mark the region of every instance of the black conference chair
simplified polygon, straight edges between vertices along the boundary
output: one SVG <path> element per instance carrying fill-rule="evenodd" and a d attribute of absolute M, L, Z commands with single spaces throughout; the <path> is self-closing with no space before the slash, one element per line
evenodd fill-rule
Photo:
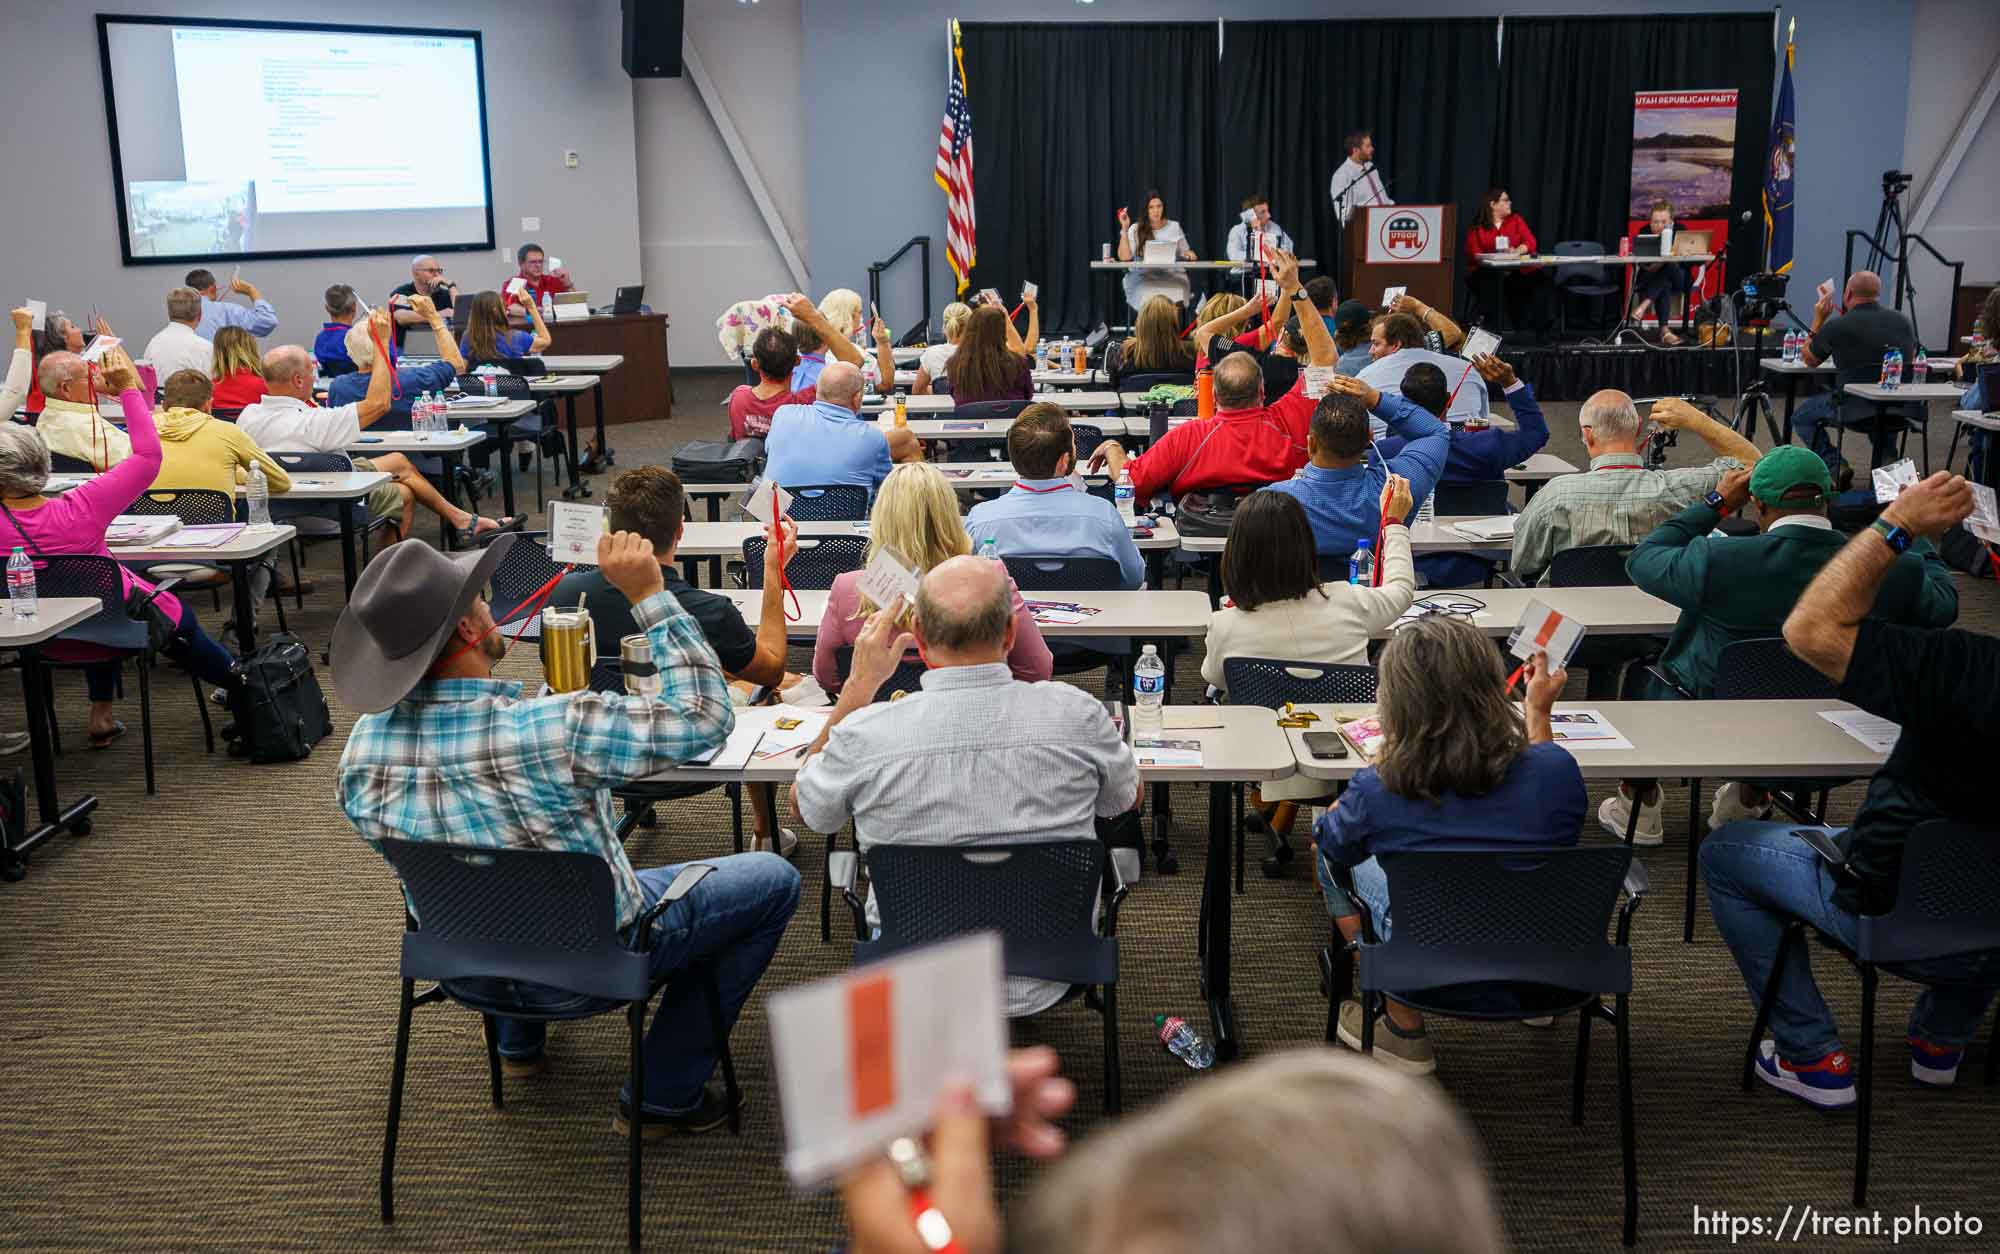
<path fill-rule="evenodd" d="M 1431 1016 L 1497 1021 L 1578 1011 L 1579 1022 L 1571 1098 L 1571 1123 L 1581 1126 L 1591 1024 L 1601 1018 L 1615 1028 L 1619 1118 L 1624 1187 L 1623 1244 L 1632 1247 L 1637 1234 L 1638 1196 L 1629 1002 L 1632 986 L 1630 920 L 1649 887 L 1643 864 L 1633 861 L 1629 845 L 1467 852 L 1384 852 L 1376 858 L 1387 880 L 1392 919 L 1387 941 L 1379 937 L 1344 868 L 1333 875 L 1361 913 L 1361 939 L 1350 944 L 1334 927 L 1321 966 L 1329 997 L 1327 1041 L 1337 1041 L 1338 1010 L 1354 979 L 1354 955 L 1359 954 L 1363 1054 L 1373 1052 L 1375 1018 L 1388 995 Z M 1496 1009 L 1493 994 L 1512 992 L 1505 1009 Z M 1604 940 L 1615 911 L 1615 941 Z"/>
<path fill-rule="evenodd" d="M 1853 1061 L 1858 1096 L 1853 1200 L 1857 1209 L 1865 1205 L 1870 1149 L 1877 984 L 1880 971 L 1903 975 L 1898 966 L 2000 949 L 2000 833 L 1939 818 L 1916 825 L 1904 846 L 1895 906 L 1885 914 L 1859 916 L 1854 948 L 1821 932 L 1819 939 L 1857 968 L 1862 988 L 1860 1032 Z M 1802 943 L 1807 924 L 1795 919 L 1785 929 L 1754 1022 L 1745 1055 L 1742 1086 L 1751 1090 L 1771 1003 L 1781 988 L 1786 962 L 1793 948 Z M 1857 886 L 1861 880 L 1825 830 L 1810 827 L 1797 832 L 1827 864 L 1836 879 Z M 1989 1044 L 1983 1080 L 1992 1085 L 2000 1068 L 2000 1025 Z"/>
<path fill-rule="evenodd" d="M 125 510 L 126 514 L 152 516 L 178 516 L 185 526 L 220 525 L 238 521 L 237 504 L 231 495 L 212 489 L 176 489 L 152 488 L 140 494 Z M 158 569 L 179 578 L 182 589 L 199 588 L 211 592 L 212 604 L 221 611 L 220 591 L 231 584 L 232 576 L 225 568 L 207 565 L 194 558 L 148 564 L 148 570 Z M 271 594 L 276 605 L 280 630 L 289 631 L 282 600 L 273 590 Z M 266 557 L 258 562 L 275 573 L 276 560 Z"/>
<path fill-rule="evenodd" d="M 401 996 L 379 1188 L 381 1221 L 393 1224 L 393 1175 L 413 1009 L 448 999 L 482 1015 L 492 1102 L 496 1111 L 505 1105 L 495 1015 L 551 1021 L 589 1017 L 623 1008 L 629 1027 L 628 1075 L 635 1116 L 644 1104 L 643 1040 L 648 1003 L 669 980 L 654 981 L 646 941 L 654 921 L 715 868 L 697 863 L 684 867 L 662 898 L 633 924 L 629 944 L 615 928 L 615 896 L 610 865 L 596 853 L 469 846 L 385 839 L 379 843 L 407 893 L 408 907 L 400 964 Z M 546 985 L 613 1003 L 567 1013 L 522 1017 L 451 983 L 475 978 L 506 978 Z M 714 968 L 701 963 L 669 978 L 701 979 L 725 1083 L 731 1134 L 740 1133 L 739 1092 Z M 635 1125 L 628 1139 L 628 1244 L 640 1249 L 642 1131 Z M 417 981 L 438 981 L 420 996 L 414 991 Z"/>
<path fill-rule="evenodd" d="M 869 518 L 869 490 L 861 485 L 841 484 L 837 485 L 783 485 L 792 497 L 788 514 L 796 522 L 847 521 L 863 521 Z"/>
<path fill-rule="evenodd" d="M 1116 590 L 1124 586 L 1123 576 L 1115 559 L 1079 556 L 1049 557 L 1010 556 L 1002 559 L 1008 573 L 1022 593 Z M 1108 638 L 1101 643 L 1066 640 L 1049 641 L 1056 675 L 1072 675 L 1104 668 L 1106 697 L 1116 697 L 1123 691 L 1132 648 L 1128 638 Z M 1163 654 L 1163 658 L 1171 669 L 1171 654 Z"/>
<path fill-rule="evenodd" d="M 1690 699 L 1745 700 L 1837 699 L 1836 684 L 1792 654 L 1780 636 L 1736 641 L 1720 650 L 1714 684 L 1703 694 L 1681 693 Z M 1762 779 L 1742 782 L 1770 792 L 1775 803 L 1795 820 L 1815 824 L 1824 823 L 1831 789 L 1850 781 L 1814 779 Z M 1699 844 L 1705 833 L 1700 814 L 1703 780 L 1699 776 L 1689 781 L 1689 830 L 1683 940 L 1691 944 L 1696 912 Z M 1662 667 L 1647 668 L 1660 683 L 1673 684 Z M 1817 805 L 1807 800 L 1817 791 Z"/>
<path fill-rule="evenodd" d="M 1583 640 L 1568 665 L 1587 671 L 1587 698 L 1594 700 L 1611 700 L 1619 693 L 1626 667 L 1656 654 L 1662 646 L 1657 638 L 1638 636 L 1603 636 Z M 1631 586 L 1632 581 L 1624 565 L 1634 545 L 1597 545 L 1564 550 L 1553 555 L 1548 571 L 1550 584 L 1557 587 L 1592 587 Z"/>
<path fill-rule="evenodd" d="M 1567 339 L 1567 313 L 1571 297 L 1582 297 L 1593 302 L 1593 327 L 1604 323 L 1601 301 L 1606 297 L 1622 296 L 1624 288 L 1622 282 L 1613 282 L 1606 266 L 1596 262 L 1570 262 L 1556 264 L 1552 281 L 1558 304 L 1558 335 Z M 1593 241 L 1563 241 L 1556 244 L 1552 252 L 1557 257 L 1605 256 L 1605 246 Z"/>
<path fill-rule="evenodd" d="M 800 535 L 796 538 L 797 548 L 785 561 L 785 576 L 794 589 L 830 589 L 835 578 L 842 573 L 861 569 L 865 563 L 868 537 L 857 535 Z M 760 590 L 763 586 L 766 537 L 758 536 L 746 539 L 743 544 L 743 571 L 738 575 L 744 587 Z"/>
<path fill-rule="evenodd" d="M 979 421 L 1014 419 L 1021 411 L 1034 402 L 1030 400 L 1010 399 L 964 403 L 955 405 L 949 417 L 954 420 Z"/>
<path fill-rule="evenodd" d="M 307 544 L 339 537 L 338 509 L 355 508 L 361 515 L 357 527 L 361 548 L 361 561 L 365 564 L 371 555 L 370 540 L 383 530 L 396 527 L 396 517 L 368 518 L 365 498 L 357 502 L 288 502 L 280 495 L 270 501 L 273 519 L 292 523 L 299 530 L 288 550 L 297 608 L 303 609 L 303 586 L 301 568 Z M 352 459 L 344 452 L 272 452 L 267 454 L 292 476 L 352 472 Z"/>
<path fill-rule="evenodd" d="M 1224 660 L 1224 687 L 1228 704 L 1261 706 L 1275 710 L 1287 703 L 1371 704 L 1377 700 L 1377 671 L 1369 665 L 1310 662 L 1237 655 Z M 1235 891 L 1243 894 L 1246 832 L 1245 785 L 1234 784 Z M 1276 831 L 1270 831 L 1274 852 L 1262 864 L 1265 876 L 1280 879 L 1293 854 L 1289 841 Z"/>
<path fill-rule="evenodd" d="M 1119 392 L 1143 393 L 1157 386 L 1164 385 L 1194 387 L 1196 375 L 1191 371 L 1154 371 L 1122 373 L 1114 385 Z"/>
<path fill-rule="evenodd" d="M 489 609 L 497 625 L 512 626 L 525 619 L 527 625 L 509 634 L 517 638 L 540 639 L 540 611 L 548 597 L 540 594 L 564 573 L 564 567 L 554 559 L 548 547 L 548 532 L 521 532 L 510 549 L 493 571 L 489 582 L 490 596 Z M 501 532 L 482 538 L 484 547 Z"/>
<path fill-rule="evenodd" d="M 1565 587 L 1598 587 L 1631 586 L 1633 582 L 1626 569 L 1626 562 L 1635 545 L 1593 545 L 1563 550 L 1553 554 L 1549 567 L 1550 586 Z"/>
<path fill-rule="evenodd" d="M 1085 1004 L 1102 1016 L 1106 1114 L 1120 1113 L 1122 1100 L 1116 993 L 1120 971 L 1116 927 L 1119 908 L 1138 874 L 1136 850 L 1110 850 L 1094 840 L 953 846 L 878 844 L 863 854 L 841 854 L 828 866 L 853 914 L 856 933 L 855 962 L 862 964 L 930 943 L 989 929 L 1001 934 L 1006 975 L 1062 981 L 1082 987 Z M 865 863 L 881 920 L 881 936 L 869 940 L 863 896 L 856 884 L 857 863 Z M 1102 914 L 1093 922 L 1101 898 Z"/>
<path fill-rule="evenodd" d="M 51 472 L 57 474 L 72 474 L 89 475 L 98 473 L 97 468 L 88 461 L 51 451 L 50 456 Z"/>

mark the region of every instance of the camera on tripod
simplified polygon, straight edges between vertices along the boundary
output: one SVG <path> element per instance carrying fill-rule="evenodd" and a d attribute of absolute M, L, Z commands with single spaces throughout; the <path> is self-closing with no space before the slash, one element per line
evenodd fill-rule
<path fill-rule="evenodd" d="M 1785 299 L 1790 275 L 1767 271 L 1745 276 L 1733 296 L 1740 321 L 1769 322 L 1775 320 L 1779 311 L 1790 309 Z"/>
<path fill-rule="evenodd" d="M 1895 197 L 1908 190 L 1913 180 L 1913 176 L 1907 172 L 1891 169 L 1883 173 L 1882 184 L 1885 197 Z"/>

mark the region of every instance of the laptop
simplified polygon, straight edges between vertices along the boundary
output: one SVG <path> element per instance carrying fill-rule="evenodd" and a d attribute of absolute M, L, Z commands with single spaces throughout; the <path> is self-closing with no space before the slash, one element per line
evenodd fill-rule
<path fill-rule="evenodd" d="M 589 292 L 580 290 L 553 294 L 551 301 L 554 322 L 588 319 L 593 313 L 589 303 Z"/>
<path fill-rule="evenodd" d="M 556 293 L 551 296 L 553 306 L 559 307 L 567 305 L 581 305 L 588 308 L 589 302 L 589 292 L 581 290 L 575 290 L 566 292 Z"/>
<path fill-rule="evenodd" d="M 1663 255 L 1662 246 L 1663 235 L 1655 233 L 1641 233 L 1635 236 L 1632 255 L 1640 257 L 1659 257 Z"/>
<path fill-rule="evenodd" d="M 615 292 L 614 300 L 609 312 L 615 315 L 627 315 L 640 313 L 645 289 L 643 285 L 619 286 Z"/>

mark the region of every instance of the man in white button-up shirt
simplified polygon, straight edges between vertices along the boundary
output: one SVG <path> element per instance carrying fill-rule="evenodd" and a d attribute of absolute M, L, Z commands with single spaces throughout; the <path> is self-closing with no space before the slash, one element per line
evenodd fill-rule
<path fill-rule="evenodd" d="M 157 377 L 162 383 L 180 370 L 193 370 L 205 375 L 212 375 L 214 350 L 211 340 L 200 335 L 196 329 L 202 318 L 202 299 L 199 293 L 189 287 L 176 287 L 167 294 L 166 303 L 168 322 L 147 344 L 143 359 L 153 366 Z"/>
<path fill-rule="evenodd" d="M 1330 183 L 1330 193 L 1344 227 L 1356 209 L 1376 205 L 1387 206 L 1395 203 L 1387 194 L 1379 173 L 1373 163 L 1374 147 L 1371 134 L 1365 130 L 1355 130 L 1346 137 L 1347 158 L 1335 172 Z"/>

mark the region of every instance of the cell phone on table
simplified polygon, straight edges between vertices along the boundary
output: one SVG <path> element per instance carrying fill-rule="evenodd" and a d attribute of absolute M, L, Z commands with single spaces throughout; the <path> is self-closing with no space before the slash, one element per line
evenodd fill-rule
<path fill-rule="evenodd" d="M 355 443 L 362 444 L 378 444 L 384 442 L 382 437 L 378 436 L 362 435 L 355 440 Z"/>
<path fill-rule="evenodd" d="M 1302 740 L 1309 753 L 1318 758 L 1343 759 L 1349 756 L 1349 747 L 1344 737 L 1339 732 L 1321 732 L 1307 731 L 1302 734 Z"/>

